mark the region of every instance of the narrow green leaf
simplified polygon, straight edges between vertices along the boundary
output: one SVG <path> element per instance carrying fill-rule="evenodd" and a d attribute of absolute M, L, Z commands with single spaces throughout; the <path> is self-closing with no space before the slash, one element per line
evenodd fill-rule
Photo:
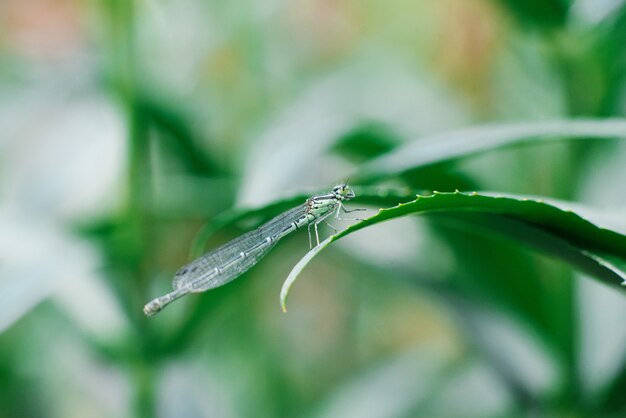
<path fill-rule="evenodd" d="M 371 183 L 378 180 L 398 175 L 410 170 L 457 159 L 488 150 L 525 142 L 563 138 L 574 139 L 601 139 L 626 137 L 626 119 L 604 119 L 603 120 L 585 119 L 548 121 L 544 122 L 488 125 L 425 136 L 400 147 L 391 152 L 360 166 L 359 170 L 349 177 L 356 183 Z"/>
<path fill-rule="evenodd" d="M 626 273 L 609 263 L 605 257 L 609 257 L 626 261 L 626 236 L 597 226 L 582 218 L 573 212 L 550 205 L 540 200 L 533 200 L 516 197 L 488 196 L 475 193 L 457 193 L 439 193 L 429 196 L 418 196 L 415 200 L 386 209 L 381 209 L 378 214 L 353 225 L 330 237 L 307 254 L 294 268 L 288 277 L 281 292 L 281 307 L 285 310 L 287 296 L 290 288 L 305 266 L 323 249 L 333 242 L 366 227 L 396 218 L 420 214 L 449 216 L 451 220 L 462 221 L 473 227 L 477 227 L 539 249 L 543 252 L 560 258 L 606 283 L 615 286 L 626 283 Z"/>
<path fill-rule="evenodd" d="M 318 245 L 309 251 L 294 267 L 285 281 L 281 290 L 280 297 L 281 307 L 283 312 L 287 312 L 286 303 L 286 299 L 290 289 L 292 285 L 295 281 L 301 272 L 315 256 L 323 249 L 331 243 L 333 236 L 326 239 Z"/>

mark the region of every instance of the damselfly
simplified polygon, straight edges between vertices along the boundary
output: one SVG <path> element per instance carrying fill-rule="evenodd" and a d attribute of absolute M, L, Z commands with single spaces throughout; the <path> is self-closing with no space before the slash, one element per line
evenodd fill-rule
<path fill-rule="evenodd" d="M 313 228 L 317 245 L 319 245 L 318 225 L 334 213 L 337 219 L 348 219 L 339 217 L 341 212 L 346 213 L 363 210 L 359 209 L 347 210 L 342 202 L 356 197 L 353 191 L 346 183 L 335 186 L 328 194 L 312 196 L 303 204 L 289 210 L 277 216 L 261 226 L 200 257 L 178 270 L 173 280 L 173 291 L 155 299 L 145 305 L 144 313 L 149 316 L 154 315 L 172 302 L 189 293 L 202 292 L 218 287 L 233 280 L 255 265 L 260 259 L 268 253 L 281 238 L 298 229 L 307 226 L 309 234 L 309 243 L 312 247 L 311 228 Z"/>

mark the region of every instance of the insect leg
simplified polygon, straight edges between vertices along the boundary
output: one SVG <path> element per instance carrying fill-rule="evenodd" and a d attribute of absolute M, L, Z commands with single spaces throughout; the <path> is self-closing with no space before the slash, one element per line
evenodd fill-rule
<path fill-rule="evenodd" d="M 324 219 L 323 222 L 336 234 L 338 232 L 336 228 L 335 228 L 328 222 Z"/>
<path fill-rule="evenodd" d="M 339 205 L 336 214 L 336 219 L 341 220 L 361 221 L 365 219 L 359 218 L 344 218 L 340 217 L 340 212 L 342 209 L 344 213 L 349 213 L 357 211 L 363 211 L 367 209 L 363 208 L 358 208 L 350 210 L 348 210 L 343 206 L 342 202 L 339 202 Z"/>
<path fill-rule="evenodd" d="M 317 229 L 318 222 L 315 222 L 314 225 L 315 234 L 317 243 L 318 247 L 319 245 L 319 240 L 318 227 Z"/>

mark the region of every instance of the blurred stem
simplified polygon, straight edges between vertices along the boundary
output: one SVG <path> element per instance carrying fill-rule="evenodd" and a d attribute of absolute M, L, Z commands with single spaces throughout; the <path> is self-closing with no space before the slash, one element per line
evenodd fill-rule
<path fill-rule="evenodd" d="M 595 58 L 593 49 L 586 45 L 584 39 L 579 39 L 581 35 L 567 30 L 553 39 L 553 51 L 556 66 L 560 74 L 564 89 L 564 101 L 568 115 L 572 117 L 591 116 L 607 116 L 601 111 L 602 96 L 606 94 L 603 88 L 606 80 Z M 580 361 L 580 321 L 577 301 L 578 281 L 572 278 L 568 280 L 560 280 L 561 286 L 557 289 L 551 289 L 551 293 L 561 295 L 551 299 L 554 304 L 552 309 L 553 315 L 550 319 L 553 328 L 557 333 L 555 337 L 560 347 L 563 363 L 563 387 L 558 402 L 562 409 L 581 408 L 584 401 Z M 589 153 L 598 149 L 597 145 L 582 142 L 568 148 L 560 157 L 569 164 L 565 165 L 564 175 L 556 186 L 565 192 L 565 198 L 575 200 L 582 180 L 587 176 Z M 589 90 L 588 85 L 597 86 Z"/>
<path fill-rule="evenodd" d="M 134 388 L 134 399 L 133 399 L 135 415 L 137 417 L 156 417 L 156 384 L 152 366 L 144 361 L 139 361 L 131 371 Z"/>
<path fill-rule="evenodd" d="M 148 123 L 143 116 L 138 100 L 136 54 L 134 38 L 135 3 L 131 0 L 108 0 L 105 6 L 108 26 L 109 54 L 112 64 L 111 72 L 115 89 L 127 117 L 128 161 L 128 186 L 126 200 L 127 204 L 124 216 L 129 238 L 128 245 L 134 255 L 126 266 L 131 282 L 128 287 L 130 294 L 122 296 L 127 306 L 127 312 L 137 340 L 131 345 L 140 350 L 137 356 L 133 356 L 130 367 L 131 381 L 134 385 L 134 404 L 137 417 L 148 418 L 156 416 L 155 405 L 155 385 L 151 362 L 151 339 L 150 330 L 141 310 L 146 294 L 147 279 L 149 274 L 147 261 L 151 252 L 153 236 L 148 210 L 151 200 L 150 149 Z"/>

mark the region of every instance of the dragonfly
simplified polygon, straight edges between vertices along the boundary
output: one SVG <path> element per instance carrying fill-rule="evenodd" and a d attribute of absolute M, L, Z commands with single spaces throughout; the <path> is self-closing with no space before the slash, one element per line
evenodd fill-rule
<path fill-rule="evenodd" d="M 343 218 L 340 214 L 366 210 L 362 208 L 348 210 L 342 202 L 355 198 L 355 192 L 345 182 L 335 186 L 329 193 L 312 196 L 302 204 L 284 212 L 257 228 L 229 242 L 182 267 L 176 272 L 172 282 L 173 291 L 154 299 L 145 305 L 143 311 L 148 316 L 154 315 L 174 301 L 188 294 L 202 292 L 219 287 L 237 278 L 251 268 L 271 250 L 280 239 L 299 229 L 307 227 L 309 235 L 309 246 L 312 247 L 312 228 L 319 246 L 318 224 L 324 222 L 334 229 L 326 220 L 334 214 L 337 220 L 362 220 L 355 218 Z"/>

